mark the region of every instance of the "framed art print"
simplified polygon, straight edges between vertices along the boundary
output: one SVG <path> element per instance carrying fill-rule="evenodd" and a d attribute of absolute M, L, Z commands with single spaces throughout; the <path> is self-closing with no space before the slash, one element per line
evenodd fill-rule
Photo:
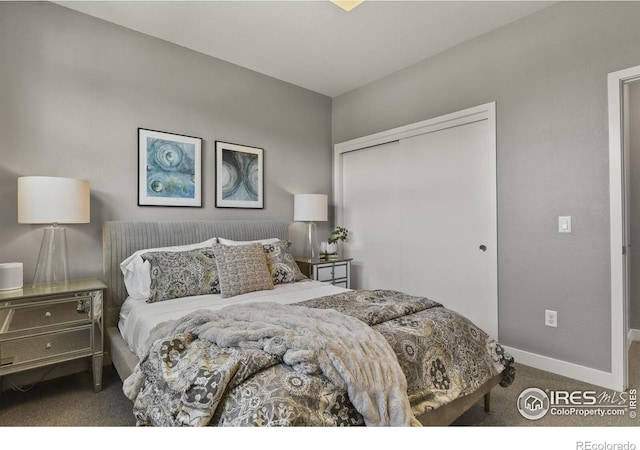
<path fill-rule="evenodd" d="M 263 149 L 259 148 L 216 141 L 216 207 L 243 208 L 264 208 L 264 180 L 263 171 L 264 167 L 263 154 Z"/>
<path fill-rule="evenodd" d="M 202 138 L 193 137 L 139 128 L 138 133 L 139 164 L 138 187 L 138 206 L 177 206 L 202 207 L 202 182 L 201 175 L 202 171 L 201 162 Z"/>

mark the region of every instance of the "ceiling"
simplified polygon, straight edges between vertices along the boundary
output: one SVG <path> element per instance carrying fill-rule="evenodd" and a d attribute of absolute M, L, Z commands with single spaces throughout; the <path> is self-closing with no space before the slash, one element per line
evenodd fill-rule
<path fill-rule="evenodd" d="M 336 96 L 376 80 L 480 35 L 549 6 L 556 2 L 530 1 L 384 1 L 368 0 L 350 12 L 345 12 L 328 1 L 303 0 L 279 1 L 166 1 L 63 1 L 55 3 L 253 70 L 331 97 Z"/>

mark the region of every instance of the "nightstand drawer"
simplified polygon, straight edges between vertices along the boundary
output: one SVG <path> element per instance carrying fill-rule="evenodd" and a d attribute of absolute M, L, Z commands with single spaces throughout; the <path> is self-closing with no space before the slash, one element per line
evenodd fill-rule
<path fill-rule="evenodd" d="M 330 281 L 334 278 L 333 275 L 333 267 L 332 265 L 330 266 L 318 266 L 317 271 L 317 281 Z"/>
<path fill-rule="evenodd" d="M 336 279 L 347 278 L 347 264 L 334 264 L 336 265 L 322 266 L 318 266 L 317 271 L 318 281 L 332 281 Z"/>
<path fill-rule="evenodd" d="M 336 264 L 334 267 L 334 279 L 346 278 L 347 276 L 347 264 Z"/>
<path fill-rule="evenodd" d="M 68 324 L 78 322 L 91 322 L 85 309 L 90 308 L 90 297 L 86 296 L 80 297 L 64 298 L 54 302 L 49 302 L 41 304 L 33 303 L 29 305 L 22 305 L 14 308 L 12 318 L 7 332 L 15 332 L 55 325 Z"/>
<path fill-rule="evenodd" d="M 48 334 L 38 335 L 0 342 L 0 359 L 3 368 L 9 365 L 18 364 L 49 358 L 69 353 L 73 353 L 85 351 L 88 355 L 92 353 L 91 342 L 91 326 Z"/>

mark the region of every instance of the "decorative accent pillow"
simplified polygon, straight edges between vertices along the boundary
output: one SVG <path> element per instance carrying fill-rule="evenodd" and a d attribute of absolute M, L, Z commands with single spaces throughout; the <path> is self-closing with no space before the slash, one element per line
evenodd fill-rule
<path fill-rule="evenodd" d="M 150 286 L 151 282 L 150 275 L 150 262 L 142 260 L 142 255 L 146 253 L 163 251 L 170 252 L 191 250 L 199 248 L 211 248 L 211 245 L 217 242 L 217 238 L 212 238 L 203 242 L 185 245 L 146 249 L 139 250 L 135 252 L 123 261 L 120 265 L 128 295 L 133 298 L 148 299 L 150 295 Z"/>
<path fill-rule="evenodd" d="M 223 298 L 261 290 L 274 289 L 272 278 L 268 268 L 266 256 L 262 245 L 258 243 L 244 245 L 230 246 L 215 243 L 213 247 L 220 283 L 220 291 Z"/>
<path fill-rule="evenodd" d="M 307 278 L 300 270 L 289 250 L 292 242 L 279 240 L 276 242 L 262 245 L 267 259 L 268 267 L 272 277 L 274 284 L 283 284 L 295 282 L 303 280 Z"/>
<path fill-rule="evenodd" d="M 150 295 L 147 303 L 159 302 L 181 297 L 220 293 L 219 280 L 213 248 L 203 248 L 179 252 L 152 252 L 143 254 L 142 258 L 150 263 L 151 267 L 150 272 Z"/>

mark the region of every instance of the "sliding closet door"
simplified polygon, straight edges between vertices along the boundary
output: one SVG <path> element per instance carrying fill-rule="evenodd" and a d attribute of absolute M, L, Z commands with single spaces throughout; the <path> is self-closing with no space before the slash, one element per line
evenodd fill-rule
<path fill-rule="evenodd" d="M 431 298 L 466 316 L 491 335 L 497 338 L 497 226 L 496 222 L 495 133 L 486 119 L 401 139 L 397 142 L 341 153 L 342 186 L 341 193 L 342 222 L 352 233 L 352 241 L 345 247 L 352 258 L 353 287 L 368 289 L 394 289 Z"/>
<path fill-rule="evenodd" d="M 399 201 L 399 185 L 397 181 L 401 167 L 400 161 L 392 155 L 398 154 L 399 142 L 395 142 L 342 154 L 344 204 L 343 211 L 344 216 L 343 223 L 350 231 L 349 244 L 344 246 L 346 255 L 354 258 L 351 268 L 352 287 L 363 287 L 369 289 L 402 289 L 402 259 L 398 246 L 401 236 L 399 228 L 402 207 Z"/>
<path fill-rule="evenodd" d="M 485 122 L 478 122 L 406 139 L 401 142 L 400 154 L 406 163 L 398 180 L 402 193 L 400 252 L 407 263 L 403 270 L 403 287 L 410 293 L 425 295 L 470 318 L 484 330 L 497 333 L 495 281 L 491 275 L 495 263 L 496 247 L 495 211 L 490 206 L 490 199 L 495 198 L 494 179 L 490 178 L 492 160 Z"/>

